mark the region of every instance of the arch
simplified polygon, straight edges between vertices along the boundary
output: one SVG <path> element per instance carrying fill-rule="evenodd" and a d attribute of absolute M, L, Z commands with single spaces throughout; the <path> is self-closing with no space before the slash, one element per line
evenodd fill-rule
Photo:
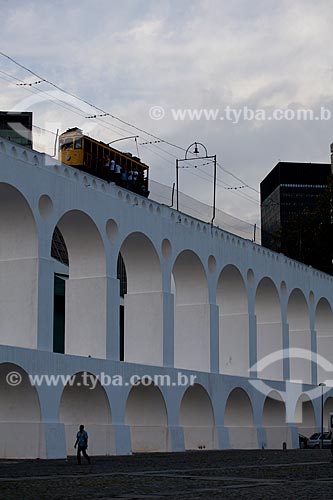
<path fill-rule="evenodd" d="M 263 324 L 277 323 L 281 322 L 281 308 L 279 296 L 277 288 L 272 280 L 267 277 L 263 277 L 260 281 L 257 286 L 255 300 L 255 305 L 257 321 L 258 323 Z"/>
<path fill-rule="evenodd" d="M 59 229 L 57 225 L 53 233 L 51 248 L 51 256 L 56 260 L 57 260 L 66 266 L 70 266 L 69 265 L 68 251 L 63 237 L 62 234 Z"/>
<path fill-rule="evenodd" d="M 1 235 L 0 260 L 15 259 L 23 259 L 36 258 L 38 255 L 38 243 L 36 223 L 31 209 L 27 200 L 19 190 L 8 184 L 0 183 L 0 227 Z M 24 245 L 21 244 L 24 240 Z"/>
<path fill-rule="evenodd" d="M 0 183 L 0 233 L 1 237 L 0 250 L 0 274 L 3 285 L 0 289 L 0 312 L 1 322 L 0 343 L 18 347 L 37 348 L 38 282 L 38 239 L 36 223 L 32 211 L 26 198 L 14 187 L 8 184 Z M 19 306 L 20 314 L 16 314 Z"/>
<path fill-rule="evenodd" d="M 63 238 L 68 255 L 69 267 L 69 278 L 66 282 L 65 289 L 65 353 L 102 358 L 106 358 L 106 344 L 107 314 L 106 291 L 107 284 L 106 275 L 106 262 L 104 244 L 98 228 L 89 215 L 78 210 L 72 210 L 64 214 L 58 222 L 52 238 L 54 242 L 57 229 Z"/>
<path fill-rule="evenodd" d="M 217 301 L 222 313 L 227 315 L 231 314 L 246 313 L 248 312 L 248 300 L 244 280 L 238 268 L 233 265 L 227 265 L 222 270 L 219 277 L 217 287 Z"/>
<path fill-rule="evenodd" d="M 249 329 L 248 300 L 244 280 L 239 270 L 234 265 L 227 265 L 220 274 L 217 285 L 217 291 L 216 295 L 219 308 L 219 339 L 220 361 L 220 372 L 231 375 L 248 376 L 249 362 Z"/>
<path fill-rule="evenodd" d="M 66 277 L 63 272 L 60 274 L 54 274 L 54 281 L 53 285 L 54 290 L 53 303 L 53 351 L 59 353 L 65 353 L 65 309 L 66 311 L 65 300 Z M 53 233 L 51 249 L 51 257 L 65 266 L 69 266 L 68 253 L 64 239 L 58 227 L 56 227 Z"/>
<path fill-rule="evenodd" d="M 174 279 L 175 287 L 174 332 L 174 346 L 175 351 L 174 358 L 176 367 L 206 371 L 210 371 L 210 307 L 208 301 L 208 287 L 206 275 L 202 262 L 196 254 L 190 250 L 184 250 L 177 257 L 174 263 L 172 274 Z"/>
<path fill-rule="evenodd" d="M 324 404 L 323 413 L 323 424 L 324 430 L 329 430 L 330 428 L 329 422 L 330 414 L 333 414 L 333 397 L 329 397 L 325 400 Z"/>
<path fill-rule="evenodd" d="M 126 406 L 125 423 L 130 426 L 131 430 L 132 452 L 162 452 L 167 451 L 168 447 L 167 438 L 167 427 L 168 423 L 166 405 L 162 394 L 159 388 L 153 385 L 144 385 L 140 383 L 132 388 L 127 399 Z"/>
<path fill-rule="evenodd" d="M 124 340 L 120 342 L 124 344 L 124 361 L 153 365 L 163 365 L 163 307 L 162 276 L 159 256 L 151 240 L 144 233 L 136 232 L 128 235 L 121 245 L 120 254 L 124 262 L 127 281 L 127 291 L 124 297 Z"/>
<path fill-rule="evenodd" d="M 59 410 L 59 418 L 65 427 L 67 454 L 73 454 L 73 443 L 80 424 L 83 424 L 89 435 L 89 450 L 91 455 L 109 455 L 115 453 L 115 438 L 113 429 L 111 423 L 111 411 L 108 399 L 105 390 L 93 374 L 85 372 L 79 372 L 73 376 L 73 382 L 66 384 L 62 393 Z"/>
<path fill-rule="evenodd" d="M 250 398 L 243 388 L 236 388 L 231 391 L 228 397 L 225 409 L 224 420 L 225 427 L 228 427 L 229 435 L 230 448 L 235 449 L 254 449 L 258 448 L 258 444 L 256 428 L 254 427 L 253 410 Z"/>
<path fill-rule="evenodd" d="M 301 349 L 311 352 L 311 341 L 310 318 L 308 306 L 307 302 L 303 293 L 300 289 L 296 288 L 292 292 L 289 297 L 287 311 L 287 319 L 289 326 L 289 344 L 290 348 Z M 290 380 L 299 381 L 303 383 L 311 383 L 311 362 L 302 358 L 290 357 Z"/>
<path fill-rule="evenodd" d="M 263 426 L 278 426 L 285 425 L 286 421 L 286 412 L 285 403 L 282 398 L 280 394 L 276 391 L 272 391 L 266 396 L 264 404 L 263 413 Z"/>
<path fill-rule="evenodd" d="M 283 350 L 281 311 L 281 306 L 278 292 L 276 286 L 270 278 L 264 277 L 258 284 L 255 297 L 255 309 L 257 325 L 257 358 L 258 362 L 270 354 Z M 283 360 L 280 353 L 276 361 L 258 372 L 258 376 L 264 379 L 279 380 L 283 380 Z"/>
<path fill-rule="evenodd" d="M 266 431 L 266 443 L 264 443 L 264 447 L 270 449 L 283 449 L 283 442 L 287 443 L 288 449 L 291 445 L 291 436 L 286 420 L 286 410 L 285 403 L 280 394 L 276 391 L 271 391 L 267 396 L 264 403 L 262 421 Z"/>
<path fill-rule="evenodd" d="M 306 299 L 303 293 L 300 289 L 296 288 L 291 293 L 288 300 L 287 314 L 289 326 L 292 330 L 299 331 L 308 331 L 310 327 L 310 322 L 309 311 Z"/>
<path fill-rule="evenodd" d="M 180 407 L 180 422 L 184 430 L 185 450 L 198 449 L 215 449 L 215 422 L 213 408 L 210 396 L 206 390 L 199 384 L 195 384 L 187 389 L 182 399 Z"/>
<path fill-rule="evenodd" d="M 35 387 L 31 385 L 28 375 L 20 366 L 10 363 L 1 363 L 0 368 L 0 401 L 0 457 L 5 458 L 46 458 L 45 440 L 42 432 L 39 397 Z M 19 382 L 16 386 L 14 382 Z M 9 382 L 13 382 L 11 386 Z"/>
<path fill-rule="evenodd" d="M 191 250 L 184 250 L 176 258 L 173 268 L 173 273 L 176 289 L 176 297 L 175 297 L 177 305 L 198 304 L 206 303 L 208 300 L 208 290 L 206 274 L 202 263 L 198 255 Z"/>
<path fill-rule="evenodd" d="M 302 394 L 298 399 L 296 406 L 295 413 L 295 422 L 298 426 L 299 432 L 304 435 L 310 437 L 316 430 L 316 424 L 314 408 L 313 403 L 307 394 Z"/>
<path fill-rule="evenodd" d="M 106 270 L 106 265 L 104 244 L 99 231 L 96 225 L 89 215 L 79 210 L 73 210 L 64 214 L 57 223 L 57 225 L 65 241 L 68 252 L 70 266 L 69 271 L 70 278 L 87 278 L 99 276 L 105 276 Z"/>
<path fill-rule="evenodd" d="M 317 352 L 319 356 L 323 356 L 325 358 L 331 363 L 333 363 L 333 314 L 331 306 L 327 300 L 322 297 L 317 304 L 315 312 L 315 329 L 317 337 Z M 318 382 L 325 382 L 329 385 L 333 384 L 330 381 L 332 378 L 331 374 L 327 372 L 324 368 L 317 364 L 317 372 Z"/>
<path fill-rule="evenodd" d="M 142 293 L 147 292 L 160 291 L 162 286 L 162 277 L 161 273 L 160 260 L 156 250 L 152 242 L 147 236 L 140 232 L 135 232 L 128 235 L 121 245 L 120 252 L 125 264 L 127 276 L 127 288 L 129 293 Z"/>

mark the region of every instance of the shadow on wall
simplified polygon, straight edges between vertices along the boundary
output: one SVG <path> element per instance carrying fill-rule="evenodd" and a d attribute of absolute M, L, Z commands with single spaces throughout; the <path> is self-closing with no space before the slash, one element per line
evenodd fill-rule
<path fill-rule="evenodd" d="M 263 425 L 266 430 L 267 441 L 264 443 L 264 447 L 268 449 L 282 449 L 284 441 L 287 445 L 287 449 L 292 447 L 292 440 L 291 431 L 286 422 L 286 411 L 285 404 L 280 395 L 276 391 L 272 391 L 266 398 L 263 410 Z"/>
<path fill-rule="evenodd" d="M 217 448 L 217 436 L 215 436 L 215 420 L 211 400 L 206 390 L 197 383 L 187 389 L 181 402 L 180 411 L 180 421 L 184 430 L 185 450 L 207 449 L 207 450 Z"/>
<path fill-rule="evenodd" d="M 252 404 L 248 396 L 244 390 L 240 388 L 235 388 L 230 394 L 227 401 L 224 418 L 224 423 L 229 432 L 229 443 L 231 449 L 258 449 L 258 444 L 257 431 L 254 425 Z"/>
<path fill-rule="evenodd" d="M 5 458 L 19 458 L 23 459 L 32 458 L 46 458 L 46 450 L 44 426 L 41 422 L 39 398 L 36 390 L 31 384 L 27 374 L 23 369 L 16 365 L 8 363 L 2 363 L 0 367 L 0 401 L 0 457 Z M 6 382 L 12 380 L 13 386 Z M 13 383 L 17 381 L 17 386 Z"/>
<path fill-rule="evenodd" d="M 163 452 L 168 451 L 168 426 L 166 406 L 161 392 L 159 388 L 153 385 L 147 386 L 141 384 L 132 388 L 127 399 L 125 423 L 131 427 L 131 443 L 133 452 Z"/>
<path fill-rule="evenodd" d="M 72 386 L 68 384 L 64 389 L 60 404 L 60 420 L 65 426 L 67 455 L 72 455 L 76 453 L 74 449 L 74 444 L 79 425 L 83 424 L 89 436 L 89 453 L 92 455 L 108 455 L 115 454 L 115 438 L 114 429 L 111 423 L 111 411 L 106 393 L 98 380 L 97 385 L 96 380 L 92 374 L 88 374 L 94 379 L 95 388 L 91 390 L 92 382 L 90 378 L 83 379 L 83 374 L 79 373 L 75 375 L 75 382 Z"/>

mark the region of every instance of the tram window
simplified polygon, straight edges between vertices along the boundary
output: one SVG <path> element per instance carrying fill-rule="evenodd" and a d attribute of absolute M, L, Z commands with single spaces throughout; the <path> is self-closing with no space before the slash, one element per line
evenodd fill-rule
<path fill-rule="evenodd" d="M 73 141 L 72 139 L 64 138 L 60 140 L 60 148 L 62 151 L 71 150 L 73 149 Z"/>
<path fill-rule="evenodd" d="M 77 138 L 79 139 L 75 139 L 74 145 L 74 149 L 82 149 L 82 138 Z"/>
<path fill-rule="evenodd" d="M 92 155 L 95 156 L 96 156 L 97 149 L 97 145 L 94 143 L 92 143 Z"/>

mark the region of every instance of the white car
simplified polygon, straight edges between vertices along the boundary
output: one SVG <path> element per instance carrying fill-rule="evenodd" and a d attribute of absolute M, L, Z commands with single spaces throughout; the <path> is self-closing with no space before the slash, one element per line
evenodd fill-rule
<path fill-rule="evenodd" d="M 321 440 L 323 443 L 323 448 L 330 448 L 331 446 L 331 433 L 329 432 L 324 432 L 322 436 L 321 433 L 316 433 L 311 436 L 310 437 L 307 442 L 307 448 L 311 448 L 313 449 L 317 448 L 321 448 Z"/>

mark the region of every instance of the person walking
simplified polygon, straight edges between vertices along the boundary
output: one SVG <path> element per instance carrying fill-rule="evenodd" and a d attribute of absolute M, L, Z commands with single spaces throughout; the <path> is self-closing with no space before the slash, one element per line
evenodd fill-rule
<path fill-rule="evenodd" d="M 88 447 L 88 435 L 86 431 L 84 429 L 84 425 L 80 425 L 79 430 L 76 437 L 76 441 L 74 445 L 74 448 L 78 447 L 77 448 L 77 459 L 79 466 L 81 463 L 81 452 L 89 464 L 90 464 L 90 458 L 87 453 L 86 451 Z"/>

